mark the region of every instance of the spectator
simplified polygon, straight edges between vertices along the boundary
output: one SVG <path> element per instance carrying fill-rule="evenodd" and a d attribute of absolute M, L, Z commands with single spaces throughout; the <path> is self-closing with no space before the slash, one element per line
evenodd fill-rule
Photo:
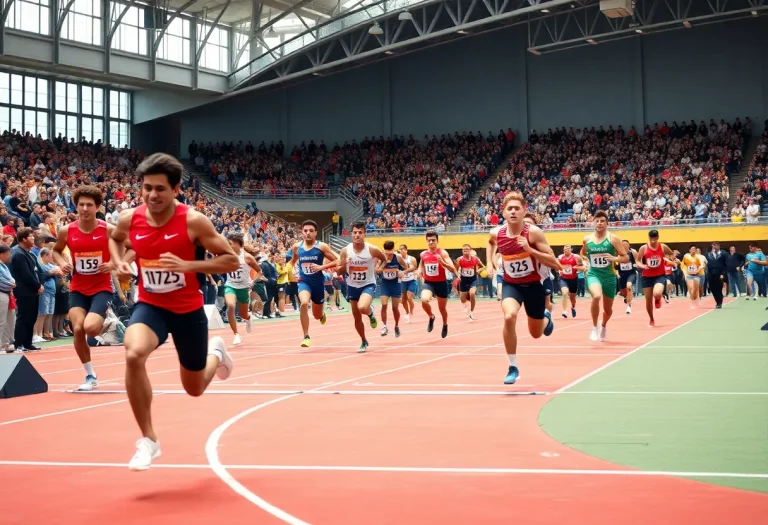
<path fill-rule="evenodd" d="M 39 268 L 35 256 L 31 254 L 31 250 L 34 245 L 34 234 L 32 228 L 20 228 L 17 234 L 17 244 L 12 251 L 10 271 L 17 284 L 14 290 L 17 307 L 17 317 L 15 327 L 15 335 L 14 339 L 17 350 L 39 350 L 32 342 L 34 328 L 38 313 L 39 303 L 39 298 L 44 289 L 39 277 Z"/>
<path fill-rule="evenodd" d="M 13 289 L 16 285 L 14 280 L 7 265 L 11 262 L 11 250 L 6 244 L 0 244 L 0 352 L 14 352 L 11 343 L 13 330 L 15 326 L 15 308 L 11 308 L 12 295 Z"/>

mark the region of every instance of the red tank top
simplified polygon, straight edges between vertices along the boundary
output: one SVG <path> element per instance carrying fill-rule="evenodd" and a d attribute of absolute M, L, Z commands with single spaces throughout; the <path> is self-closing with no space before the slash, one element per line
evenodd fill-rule
<path fill-rule="evenodd" d="M 470 259 L 466 259 L 463 255 L 459 260 L 459 271 L 460 277 L 468 280 L 476 278 L 476 269 L 480 260 L 474 256 L 470 256 Z"/>
<path fill-rule="evenodd" d="M 665 275 L 671 275 L 673 271 L 673 266 L 665 261 Z"/>
<path fill-rule="evenodd" d="M 160 267 L 158 260 L 163 253 L 171 253 L 184 260 L 191 261 L 195 260 L 196 247 L 189 237 L 187 227 L 187 213 L 190 207 L 176 202 L 174 215 L 166 224 L 160 227 L 149 226 L 146 216 L 147 210 L 143 204 L 135 209 L 132 219 L 129 237 L 136 255 L 136 262 L 139 274 L 139 284 L 138 301 L 165 309 L 175 313 L 187 313 L 203 307 L 203 297 L 200 291 L 196 273 L 192 272 L 179 273 L 166 270 Z"/>
<path fill-rule="evenodd" d="M 420 254 L 420 258 L 423 265 L 424 279 L 428 282 L 444 282 L 447 280 L 445 270 L 441 263 L 439 261 L 439 251 L 434 253 L 430 252 L 429 250 L 425 250 Z"/>
<path fill-rule="evenodd" d="M 560 255 L 558 259 L 562 267 L 560 274 L 562 278 L 568 280 L 577 279 L 578 275 L 574 268 L 579 264 L 573 252 L 570 256 Z"/>
<path fill-rule="evenodd" d="M 540 282 L 541 278 L 538 272 L 539 265 L 535 257 L 525 251 L 513 237 L 508 236 L 508 227 L 506 224 L 499 229 L 497 236 L 497 250 L 502 256 L 502 262 L 503 280 L 510 283 L 522 284 L 527 283 Z M 528 240 L 529 236 L 530 228 L 529 224 L 525 223 L 522 230 L 521 235 Z"/>
<path fill-rule="evenodd" d="M 643 257 L 643 263 L 647 265 L 648 269 L 643 269 L 642 276 L 647 277 L 655 277 L 665 275 L 664 259 L 664 255 L 662 246 L 659 242 L 656 249 L 652 249 L 650 245 L 646 243 L 646 248 Z"/>
<path fill-rule="evenodd" d="M 69 224 L 67 231 L 67 245 L 71 254 L 73 265 L 73 273 L 71 281 L 70 290 L 84 295 L 91 296 L 101 292 L 113 292 L 110 273 L 103 273 L 99 272 L 99 266 L 110 261 L 107 227 L 106 222 L 98 220 L 95 229 L 89 233 L 82 232 L 79 228 L 79 221 Z"/>

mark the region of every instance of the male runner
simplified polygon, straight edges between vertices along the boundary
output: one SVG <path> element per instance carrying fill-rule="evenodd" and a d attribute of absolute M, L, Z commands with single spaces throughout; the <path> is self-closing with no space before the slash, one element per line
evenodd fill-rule
<path fill-rule="evenodd" d="M 456 259 L 455 267 L 459 270 L 460 281 L 458 287 L 461 302 L 464 306 L 468 299 L 470 303 L 469 320 L 475 320 L 473 315 L 476 304 L 476 292 L 478 281 L 478 272 L 485 267 L 476 255 L 472 254 L 472 248 L 468 243 L 462 246 L 462 256 Z"/>
<path fill-rule="evenodd" d="M 400 317 L 400 312 L 399 307 L 402 295 L 402 288 L 399 280 L 399 276 L 402 271 L 407 268 L 407 264 L 401 255 L 394 252 L 394 241 L 388 240 L 383 245 L 386 260 L 385 264 L 378 266 L 376 271 L 381 274 L 382 283 L 380 297 L 382 308 L 381 317 L 384 325 L 381 331 L 381 336 L 388 336 L 387 317 L 387 313 L 389 300 L 392 299 L 392 305 L 393 315 L 395 322 L 395 336 L 397 339 L 400 335 L 399 323 Z"/>
<path fill-rule="evenodd" d="M 129 464 L 130 470 L 148 470 L 153 460 L 161 455 L 160 445 L 151 420 L 152 389 L 146 370 L 146 362 L 151 353 L 172 334 L 179 360 L 181 383 L 190 396 L 202 396 L 215 374 L 222 380 L 230 376 L 234 364 L 221 337 L 208 338 L 208 322 L 196 274 L 221 274 L 237 270 L 240 262 L 226 239 L 216 231 L 208 217 L 175 200 L 179 193 L 183 167 L 177 159 L 164 153 L 156 153 L 143 160 L 135 170 L 141 181 L 143 205 L 122 212 L 109 240 L 110 254 L 121 279 L 131 275 L 131 267 L 125 256 L 125 249 L 131 248 L 135 253 L 138 276 L 138 300 L 124 337 L 126 353 L 126 388 L 132 409 L 143 436 L 136 444 L 136 452 Z M 195 261 L 198 245 L 216 257 Z"/>
<path fill-rule="evenodd" d="M 376 284 L 375 272 L 378 260 L 382 265 L 387 263 L 387 258 L 379 248 L 365 242 L 366 225 L 363 221 L 352 224 L 352 242 L 341 250 L 337 270 L 347 274 L 347 299 L 350 303 L 356 329 L 362 341 L 357 353 L 363 353 L 369 348 L 362 319 L 363 314 L 368 315 L 371 328 L 375 329 L 378 324 L 374 314 L 374 309 L 371 303 L 375 294 Z M 392 249 L 395 243 L 390 243 Z"/>
<path fill-rule="evenodd" d="M 686 282 L 688 290 L 688 295 L 691 300 L 691 304 L 690 309 L 695 309 L 700 293 L 700 287 L 699 272 L 701 265 L 701 261 L 697 256 L 697 246 L 693 243 L 689 249 L 689 253 L 684 255 L 682 261 L 682 265 L 684 268 Z"/>
<path fill-rule="evenodd" d="M 578 272 L 585 271 L 586 267 L 582 258 L 579 254 L 573 254 L 571 245 L 565 245 L 563 248 L 563 253 L 558 257 L 558 261 L 561 267 L 559 283 L 559 287 L 562 295 L 562 302 L 563 310 L 562 317 L 567 319 L 567 312 L 570 306 L 571 317 L 576 317 L 576 295 L 578 288 Z"/>
<path fill-rule="evenodd" d="M 446 269 L 454 274 L 458 273 L 447 251 L 438 247 L 439 236 L 435 231 L 430 230 L 425 233 L 428 249 L 420 253 L 419 272 L 423 279 L 423 287 L 421 293 L 421 305 L 429 319 L 427 331 L 431 332 L 434 327 L 435 318 L 430 303 L 433 296 L 437 297 L 437 302 L 443 323 L 441 338 L 447 337 L 448 331 L 448 320 L 447 303 L 450 291 L 447 281 Z"/>
<path fill-rule="evenodd" d="M 672 250 L 665 244 L 659 242 L 659 232 L 654 229 L 648 233 L 648 243 L 640 247 L 636 264 L 638 268 L 642 270 L 642 283 L 643 291 L 646 301 L 646 308 L 650 321 L 649 326 L 656 326 L 653 313 L 654 303 L 656 309 L 661 308 L 662 295 L 665 291 L 667 279 L 665 273 L 665 260 L 675 258 Z"/>
<path fill-rule="evenodd" d="M 539 265 L 539 274 L 541 277 L 541 282 L 544 288 L 545 300 L 545 308 L 551 313 L 553 310 L 553 303 L 552 305 L 554 286 L 554 277 L 551 269 L 544 265 Z M 538 225 L 532 213 L 527 212 L 524 216 L 524 222 L 533 226 L 538 226 Z"/>
<path fill-rule="evenodd" d="M 258 263 L 252 255 L 244 250 L 244 239 L 242 233 L 230 233 L 227 238 L 232 249 L 239 259 L 239 268 L 228 273 L 224 289 L 224 297 L 227 309 L 227 318 L 234 336 L 232 345 L 238 345 L 242 342 L 238 332 L 235 308 L 237 304 L 240 316 L 244 321 L 247 334 L 252 332 L 252 318 L 250 314 L 250 293 L 253 283 L 250 273 L 252 268 L 257 274 L 261 274 L 261 269 Z"/>
<path fill-rule="evenodd" d="M 76 188 L 72 194 L 72 199 L 76 206 L 78 216 L 78 220 L 60 229 L 53 251 L 53 259 L 65 273 L 72 272 L 69 299 L 69 316 L 74 334 L 74 346 L 86 373 L 85 381 L 78 390 L 89 391 L 98 386 L 98 381 L 91 362 L 91 350 L 86 338 L 100 336 L 113 295 L 112 281 L 110 273 L 113 269 L 110 259 L 109 246 L 109 237 L 115 227 L 97 219 L 96 214 L 103 202 L 102 192 L 99 188 L 90 185 Z M 63 254 L 67 247 L 72 259 Z"/>
<path fill-rule="evenodd" d="M 408 255 L 408 247 L 403 243 L 399 248 L 400 255 L 406 263 L 406 268 L 400 274 L 400 282 L 403 295 L 402 302 L 406 315 L 406 323 L 411 323 L 411 317 L 414 313 L 414 298 L 418 291 L 416 276 L 417 265 L 415 257 Z"/>
<path fill-rule="evenodd" d="M 317 230 L 317 224 L 311 220 L 307 220 L 302 223 L 302 233 L 303 241 L 295 243 L 292 248 L 292 257 L 290 263 L 292 269 L 299 261 L 299 279 L 298 284 L 300 307 L 300 320 L 304 336 L 301 347 L 311 347 L 311 340 L 309 334 L 309 304 L 311 300 L 313 317 L 324 325 L 327 319 L 323 308 L 325 295 L 323 271 L 330 268 L 336 268 L 338 257 L 328 245 L 316 240 Z M 323 260 L 327 258 L 329 262 L 323 265 Z"/>
<path fill-rule="evenodd" d="M 618 263 L 619 287 L 619 293 L 624 297 L 624 301 L 627 305 L 626 310 L 626 314 L 631 314 L 631 306 L 637 279 L 636 263 L 637 257 L 637 252 L 631 248 L 627 240 L 623 240 L 622 244 L 629 258 L 629 262 Z"/>
<path fill-rule="evenodd" d="M 593 326 L 590 337 L 591 341 L 606 341 L 607 324 L 612 315 L 612 309 L 617 287 L 615 274 L 613 268 L 614 263 L 624 263 L 629 261 L 626 251 L 619 237 L 608 231 L 608 216 L 603 210 L 599 210 L 595 213 L 593 221 L 595 232 L 584 237 L 580 256 L 588 258 L 589 268 L 586 277 L 586 284 L 592 298 L 591 311 Z M 603 319 L 601 329 L 598 328 L 601 298 L 603 305 Z"/>
<path fill-rule="evenodd" d="M 516 354 L 517 344 L 516 323 L 519 310 L 524 304 L 528 322 L 528 329 L 531 336 L 536 339 L 544 335 L 549 336 L 553 332 L 554 324 L 550 313 L 545 307 L 545 293 L 539 270 L 540 265 L 560 269 L 559 264 L 541 229 L 524 221 L 525 202 L 521 192 L 514 191 L 507 194 L 502 203 L 502 212 L 506 223 L 491 230 L 486 255 L 493 273 L 498 269 L 503 278 L 501 300 L 502 310 L 504 317 L 503 340 L 509 363 L 507 375 L 504 380 L 504 384 L 514 384 L 519 376 Z M 497 255 L 502 255 L 501 267 L 496 266 Z"/>

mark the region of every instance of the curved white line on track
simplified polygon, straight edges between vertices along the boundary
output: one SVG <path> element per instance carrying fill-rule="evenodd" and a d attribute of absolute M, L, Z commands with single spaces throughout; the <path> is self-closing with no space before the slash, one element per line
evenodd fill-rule
<path fill-rule="evenodd" d="M 261 509 L 291 525 L 311 525 L 306 522 L 273 505 L 252 492 L 231 475 L 219 459 L 218 450 L 218 444 L 225 431 L 242 419 L 264 408 L 301 395 L 300 393 L 287 395 L 262 403 L 237 414 L 216 428 L 210 435 L 205 446 L 206 457 L 211 468 L 218 477 L 233 490 Z M 314 388 L 310 392 L 355 382 L 372 377 L 378 376 L 438 361 L 451 357 L 473 353 L 484 349 L 502 346 L 502 343 L 467 349 L 465 351 L 442 355 L 434 358 L 353 378 Z M 485 327 L 458 334 L 450 334 L 448 338 L 467 335 L 489 329 Z M 387 349 L 403 348 L 423 344 L 423 341 L 408 344 L 389 347 Z M 585 321 L 571 324 L 560 331 L 585 324 L 592 321 Z M 528 338 L 531 336 L 521 336 L 518 340 Z"/>

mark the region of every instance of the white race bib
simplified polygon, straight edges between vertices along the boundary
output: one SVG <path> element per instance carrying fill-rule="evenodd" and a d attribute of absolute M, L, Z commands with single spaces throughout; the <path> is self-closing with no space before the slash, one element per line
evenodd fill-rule
<path fill-rule="evenodd" d="M 460 275 L 463 277 L 468 277 L 466 278 L 474 277 L 475 275 L 475 268 L 462 268 L 464 267 L 460 268 Z"/>
<path fill-rule="evenodd" d="M 699 270 L 697 266 L 693 265 L 688 265 L 687 269 L 689 274 L 693 275 L 697 274 Z"/>
<path fill-rule="evenodd" d="M 662 260 L 661 258 L 656 256 L 657 257 L 652 257 L 647 260 L 647 264 L 649 268 L 657 268 L 661 267 Z"/>
<path fill-rule="evenodd" d="M 632 270 L 632 263 L 630 262 L 626 263 L 620 263 L 620 270 L 624 271 L 628 271 Z"/>
<path fill-rule="evenodd" d="M 531 274 L 535 271 L 533 261 L 528 253 L 521 253 L 520 254 L 508 255 L 503 255 L 503 267 L 507 276 L 514 279 L 519 279 Z"/>
<path fill-rule="evenodd" d="M 167 293 L 184 288 L 186 284 L 184 273 L 167 270 L 162 268 L 159 260 L 150 260 L 140 259 L 140 263 L 142 281 L 145 291 L 153 293 Z"/>
<path fill-rule="evenodd" d="M 85 275 L 91 275 L 99 273 L 98 267 L 103 263 L 103 255 L 101 251 L 97 251 L 95 252 L 80 252 L 74 254 L 75 264 L 75 270 L 78 274 Z"/>
<path fill-rule="evenodd" d="M 315 273 L 316 273 L 312 268 L 312 267 L 314 263 L 302 263 L 301 266 L 302 271 L 304 275 L 311 275 Z"/>
<path fill-rule="evenodd" d="M 383 270 L 382 274 L 383 278 L 390 280 L 396 279 L 398 276 L 398 270 L 396 269 L 388 268 Z"/>
<path fill-rule="evenodd" d="M 364 266 L 350 266 L 348 271 L 349 275 L 349 281 L 357 283 L 365 282 L 368 278 L 368 267 Z"/>
<path fill-rule="evenodd" d="M 571 266 L 563 266 L 562 268 L 561 275 L 568 276 L 574 275 L 573 274 L 573 267 Z"/>
<path fill-rule="evenodd" d="M 234 281 L 241 281 L 243 277 L 243 269 L 241 268 L 226 274 L 228 275 L 228 279 Z"/>
<path fill-rule="evenodd" d="M 593 254 L 590 254 L 590 265 L 594 268 L 605 268 L 610 266 L 609 254 L 605 253 L 597 253 Z"/>
<path fill-rule="evenodd" d="M 425 263 L 424 266 L 425 275 L 432 277 L 435 277 L 439 275 L 439 264 L 437 263 Z"/>

